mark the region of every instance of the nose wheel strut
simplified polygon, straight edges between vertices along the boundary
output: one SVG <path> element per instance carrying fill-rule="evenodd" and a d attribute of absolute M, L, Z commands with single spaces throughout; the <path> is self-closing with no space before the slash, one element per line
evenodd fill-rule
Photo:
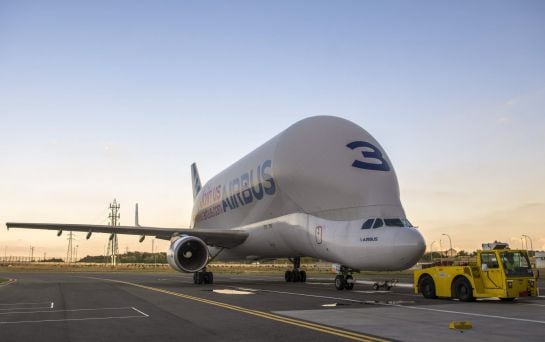
<path fill-rule="evenodd" d="M 348 290 L 352 290 L 354 286 L 355 282 L 355 281 L 352 275 L 353 271 L 353 270 L 343 266 L 340 267 L 340 272 L 335 278 L 335 287 L 337 290 L 341 290 L 345 289 Z"/>
<path fill-rule="evenodd" d="M 285 281 L 288 282 L 306 282 L 306 273 L 304 270 L 300 270 L 300 257 L 296 257 L 292 259 L 288 259 L 293 263 L 293 269 L 290 271 L 286 271 L 285 274 Z"/>

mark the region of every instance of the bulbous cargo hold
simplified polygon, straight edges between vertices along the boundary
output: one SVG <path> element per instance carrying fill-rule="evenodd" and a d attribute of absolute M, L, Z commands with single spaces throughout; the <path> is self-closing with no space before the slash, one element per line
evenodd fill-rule
<path fill-rule="evenodd" d="M 300 212 L 331 220 L 347 221 L 367 217 L 406 217 L 400 202 L 398 182 L 391 162 L 381 146 L 369 133 L 359 126 L 345 119 L 329 116 L 318 116 L 301 120 L 271 139 L 206 183 L 195 200 L 193 225 L 200 228 L 235 227 L 289 214 Z"/>

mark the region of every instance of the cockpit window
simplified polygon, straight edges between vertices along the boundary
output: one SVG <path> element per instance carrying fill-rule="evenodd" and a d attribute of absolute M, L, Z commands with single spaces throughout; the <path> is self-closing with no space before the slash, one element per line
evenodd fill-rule
<path fill-rule="evenodd" d="M 374 223 L 373 228 L 374 229 L 379 228 L 383 226 L 383 220 L 379 218 L 377 218 Z"/>
<path fill-rule="evenodd" d="M 386 226 L 395 227 L 413 227 L 411 223 L 406 219 L 394 218 L 390 218 L 392 219 L 384 219 L 385 224 Z"/>
<path fill-rule="evenodd" d="M 369 219 L 365 221 L 362 226 L 361 229 L 370 229 L 373 225 L 374 219 Z"/>
<path fill-rule="evenodd" d="M 405 218 L 406 219 L 401 219 L 404 223 L 406 228 L 407 227 L 414 227 L 409 220 Z"/>
<path fill-rule="evenodd" d="M 399 227 L 404 227 L 404 224 L 401 219 L 396 218 L 394 219 L 384 219 L 385 224 L 386 226 Z"/>

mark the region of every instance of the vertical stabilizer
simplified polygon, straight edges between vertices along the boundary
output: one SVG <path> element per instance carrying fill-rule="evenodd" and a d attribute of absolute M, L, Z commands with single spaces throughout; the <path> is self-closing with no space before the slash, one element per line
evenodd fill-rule
<path fill-rule="evenodd" d="M 197 168 L 196 163 L 193 163 L 191 166 L 192 183 L 193 191 L 193 198 L 196 198 L 197 194 L 200 192 L 201 188 L 201 183 Z"/>

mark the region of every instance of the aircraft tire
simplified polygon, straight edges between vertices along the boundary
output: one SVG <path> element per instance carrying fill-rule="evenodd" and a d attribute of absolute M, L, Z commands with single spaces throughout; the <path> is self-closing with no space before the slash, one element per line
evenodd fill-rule
<path fill-rule="evenodd" d="M 291 282 L 292 280 L 292 275 L 291 271 L 286 271 L 285 274 L 285 281 L 287 282 Z"/>
<path fill-rule="evenodd" d="M 346 282 L 345 281 L 344 277 L 341 275 L 337 275 L 335 278 L 335 288 L 338 290 L 343 290 L 345 287 Z"/>
<path fill-rule="evenodd" d="M 300 282 L 304 282 L 302 283 L 306 282 L 306 272 L 304 271 L 300 271 Z"/>
<path fill-rule="evenodd" d="M 346 277 L 345 284 L 345 289 L 348 290 L 352 290 L 354 286 L 354 282 L 350 282 L 347 280 L 353 280 L 353 277 L 351 275 L 347 275 Z"/>

